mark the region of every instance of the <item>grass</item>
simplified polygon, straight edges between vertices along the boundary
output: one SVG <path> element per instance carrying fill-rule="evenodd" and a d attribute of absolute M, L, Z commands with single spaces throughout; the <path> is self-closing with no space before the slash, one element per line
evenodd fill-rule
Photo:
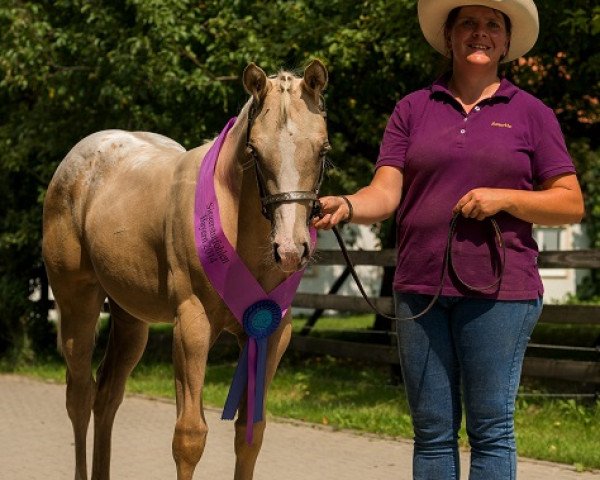
<path fill-rule="evenodd" d="M 325 357 L 306 357 L 287 352 L 269 392 L 268 411 L 269 416 L 284 417 L 328 426 L 338 429 L 349 429 L 393 437 L 412 438 L 412 432 L 409 412 L 402 388 L 390 384 L 389 368 Z M 600 468 L 600 402 L 582 402 L 532 397 L 520 397 L 517 402 L 516 425 L 519 454 L 527 457 L 570 464 L 580 470 Z M 128 382 L 128 392 L 173 399 L 174 393 L 171 363 L 161 355 L 152 355 L 147 352 Z M 235 365 L 235 358 L 230 354 L 211 353 L 204 391 L 205 404 L 219 408 L 223 405 Z M 337 329 L 363 329 L 372 323 L 371 315 L 318 320 L 314 334 L 326 335 Z M 49 380 L 63 382 L 66 375 L 62 360 L 53 359 L 42 364 L 18 368 L 15 372 Z M 526 381 L 521 391 L 527 393 L 543 393 L 558 386 L 536 381 Z M 578 332 L 557 332 L 552 325 L 551 332 L 542 332 L 546 339 L 555 338 L 577 340 Z M 155 343 L 165 344 L 164 336 L 170 333 L 170 328 L 160 327 L 150 334 L 161 339 Z M 305 321 L 300 319 L 294 322 L 294 331 L 300 330 Z M 466 447 L 466 435 L 463 427 L 461 434 L 461 444 Z M 584 339 L 593 340 L 588 331 Z M 0 371 L 8 369 L 0 363 Z"/>
<path fill-rule="evenodd" d="M 588 468 L 600 468 L 600 450 L 597 445 L 600 438 L 600 401 L 587 405 L 579 403 L 572 399 L 568 400 L 549 400 L 542 402 L 532 402 L 521 399 L 517 401 L 517 413 L 515 418 L 518 446 L 520 454 L 533 458 L 549 460 L 574 465 L 579 471 Z"/>

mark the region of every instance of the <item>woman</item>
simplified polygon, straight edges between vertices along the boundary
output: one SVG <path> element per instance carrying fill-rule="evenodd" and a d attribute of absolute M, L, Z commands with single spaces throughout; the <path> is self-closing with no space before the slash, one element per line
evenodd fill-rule
<path fill-rule="evenodd" d="M 459 213 L 451 254 L 456 268 L 445 275 L 441 295 L 429 312 L 415 321 L 399 320 L 397 324 L 400 359 L 414 427 L 413 479 L 439 480 L 460 478 L 457 438 L 464 404 L 471 455 L 470 480 L 507 480 L 516 478 L 516 453 L 514 433 L 514 406 L 526 344 L 541 312 L 542 285 L 536 264 L 537 247 L 532 237 L 532 224 L 556 225 L 579 222 L 583 214 L 583 197 L 554 112 L 534 97 L 498 76 L 499 63 L 517 59 L 534 45 L 539 29 L 536 5 L 531 0 L 476 0 L 420 0 L 418 6 L 420 26 L 429 44 L 451 59 L 451 72 L 427 88 L 410 94 L 397 103 L 385 130 L 372 183 L 352 195 L 321 198 L 324 216 L 313 223 L 317 228 L 328 229 L 341 222 L 368 224 L 386 219 L 396 212 L 398 256 L 394 284 L 397 317 L 411 317 L 424 309 L 438 290 L 449 225 L 454 213 Z M 499 226 L 507 254 L 500 283 L 481 292 L 466 287 L 457 276 L 472 285 L 491 285 L 498 272 L 499 248 L 483 220 L 493 216 Z"/>

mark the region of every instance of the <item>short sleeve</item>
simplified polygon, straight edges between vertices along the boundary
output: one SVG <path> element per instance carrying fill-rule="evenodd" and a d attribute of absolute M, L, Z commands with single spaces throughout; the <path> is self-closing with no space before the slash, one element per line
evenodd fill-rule
<path fill-rule="evenodd" d="M 403 169 L 405 163 L 406 153 L 409 144 L 410 128 L 410 115 L 411 107 L 409 99 L 406 97 L 398 102 L 388 121 L 380 146 L 380 151 L 376 165 L 376 169 L 382 166 L 392 166 L 398 168 Z"/>
<path fill-rule="evenodd" d="M 549 108 L 542 104 L 539 109 L 539 117 L 534 128 L 537 130 L 535 136 L 536 141 L 533 152 L 532 161 L 533 176 L 536 182 L 540 184 L 549 179 L 556 176 L 569 173 L 575 173 L 575 168 L 572 160 L 568 152 L 562 132 L 557 118 L 553 111 Z"/>

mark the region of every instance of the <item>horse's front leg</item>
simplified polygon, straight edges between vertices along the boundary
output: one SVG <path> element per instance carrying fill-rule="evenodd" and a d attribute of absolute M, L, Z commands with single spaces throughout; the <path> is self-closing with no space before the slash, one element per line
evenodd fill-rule
<path fill-rule="evenodd" d="M 266 424 L 266 408 L 268 387 L 273 379 L 278 365 L 289 344 L 291 337 L 291 316 L 288 312 L 278 328 L 269 338 L 268 343 L 263 412 L 263 420 L 254 424 L 253 437 L 253 442 L 250 446 L 246 440 L 246 417 L 247 413 L 246 402 L 246 395 L 243 396 L 235 426 L 235 446 L 236 460 L 234 480 L 252 480 L 257 458 L 262 445 L 263 437 Z"/>
<path fill-rule="evenodd" d="M 175 375 L 177 411 L 177 417 L 172 445 L 172 452 L 176 464 L 178 480 L 192 480 L 194 470 L 204 451 L 208 430 L 202 406 L 202 391 L 204 380 L 208 353 L 211 343 L 211 327 L 205 312 L 198 300 L 195 297 L 183 303 L 178 309 L 178 315 L 175 321 L 173 340 L 173 355 Z"/>

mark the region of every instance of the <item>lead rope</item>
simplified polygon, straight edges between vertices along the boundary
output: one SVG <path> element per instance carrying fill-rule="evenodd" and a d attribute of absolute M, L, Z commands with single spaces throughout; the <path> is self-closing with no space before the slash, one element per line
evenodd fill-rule
<path fill-rule="evenodd" d="M 346 246 L 336 225 L 332 228 L 340 247 L 351 274 L 362 296 L 373 311 L 377 314 L 389 320 L 414 320 L 423 316 L 430 311 L 442 293 L 445 276 L 448 270 L 452 270 L 461 284 L 470 290 L 478 292 L 483 292 L 496 286 L 501 282 L 504 272 L 506 257 L 506 247 L 501 235 L 501 231 L 495 219 L 488 217 L 494 231 L 499 246 L 502 250 L 501 261 L 498 275 L 492 284 L 485 286 L 473 286 L 465 282 L 458 274 L 452 259 L 452 245 L 457 222 L 461 213 L 456 213 L 452 218 L 449 229 L 438 290 L 424 310 L 415 315 L 407 317 L 397 317 L 388 315 L 381 312 L 372 302 L 366 293 L 359 277 L 349 256 Z"/>

